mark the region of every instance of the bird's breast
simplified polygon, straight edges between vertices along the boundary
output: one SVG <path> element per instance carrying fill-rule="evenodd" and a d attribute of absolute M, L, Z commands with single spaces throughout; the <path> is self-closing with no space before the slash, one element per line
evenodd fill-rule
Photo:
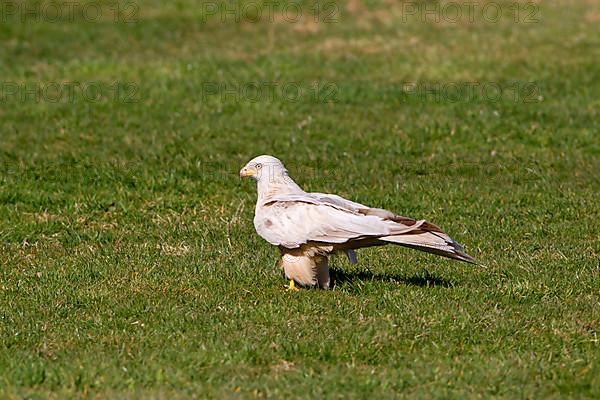
<path fill-rule="evenodd" d="M 274 221 L 270 217 L 265 215 L 257 210 L 253 221 L 256 232 L 260 236 L 265 240 L 272 244 L 278 245 L 279 241 L 273 231 L 274 225 Z"/>

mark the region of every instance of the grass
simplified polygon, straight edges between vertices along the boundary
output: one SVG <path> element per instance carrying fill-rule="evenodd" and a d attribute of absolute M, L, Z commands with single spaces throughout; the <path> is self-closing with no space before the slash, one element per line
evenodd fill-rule
<path fill-rule="evenodd" d="M 195 2 L 183 0 L 166 4 L 156 1 L 139 2 L 133 23 L 115 22 L 110 13 L 97 20 L 21 21 L 19 12 L 1 18 L 0 74 L 3 82 L 0 105 L 0 398 L 251 398 L 255 397 L 358 398 L 372 397 L 461 398 L 596 398 L 600 396 L 600 201 L 600 131 L 599 2 L 537 2 L 537 23 L 515 23 L 514 19 L 439 22 L 403 17 L 401 6 L 375 1 L 336 3 L 335 21 L 224 21 L 207 13 Z M 356 267 L 340 256 L 333 260 L 340 281 L 333 291 L 284 292 L 275 250 L 255 234 L 252 223 L 256 188 L 236 176 L 241 165 L 263 152 L 281 157 L 297 182 L 307 190 L 338 193 L 353 200 L 436 222 L 460 242 L 484 265 L 473 266 L 391 246 L 360 251 Z M 47 89 L 53 82 L 65 86 L 79 82 L 71 97 L 54 102 L 24 94 L 27 87 Z M 445 90 L 475 84 L 504 91 L 498 98 L 480 91 L 451 98 Z M 256 102 L 244 89 L 276 85 L 273 97 L 263 88 Z M 282 87 L 304 89 L 298 100 L 287 99 Z M 78 88 L 92 85 L 101 91 L 97 101 Z M 506 14 L 514 3 L 500 2 Z M 305 12 L 316 4 L 300 2 Z M 98 3 L 106 13 L 110 3 Z"/>

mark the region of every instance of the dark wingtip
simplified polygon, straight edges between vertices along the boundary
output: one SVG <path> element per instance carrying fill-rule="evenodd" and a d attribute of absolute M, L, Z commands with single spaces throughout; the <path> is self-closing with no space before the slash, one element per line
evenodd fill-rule
<path fill-rule="evenodd" d="M 456 259 L 460 260 L 461 261 L 476 265 L 478 265 L 478 262 L 471 256 L 464 252 L 459 252 L 461 253 L 456 253 L 457 257 Z"/>
<path fill-rule="evenodd" d="M 466 253 L 462 245 L 454 241 L 453 240 L 451 244 L 454 249 L 454 258 L 460 261 L 466 262 L 471 264 L 478 265 L 477 261 L 473 257 Z"/>

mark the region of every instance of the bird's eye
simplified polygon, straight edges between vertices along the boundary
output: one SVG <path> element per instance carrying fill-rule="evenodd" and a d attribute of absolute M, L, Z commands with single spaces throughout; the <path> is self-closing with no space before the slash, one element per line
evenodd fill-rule
<path fill-rule="evenodd" d="M 258 163 L 257 165 L 256 163 L 256 169 L 261 169 L 262 168 L 262 164 Z"/>

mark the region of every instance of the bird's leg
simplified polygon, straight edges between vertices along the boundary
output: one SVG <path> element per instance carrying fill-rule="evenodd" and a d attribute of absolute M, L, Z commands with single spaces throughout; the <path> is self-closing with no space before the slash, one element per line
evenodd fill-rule
<path fill-rule="evenodd" d="M 299 291 L 299 287 L 298 289 L 295 285 L 295 281 L 292 279 L 291 279 L 288 287 L 287 288 L 288 291 Z"/>
<path fill-rule="evenodd" d="M 328 264 L 328 256 L 317 256 L 314 260 L 315 262 L 316 282 L 318 286 L 323 289 L 329 289 L 331 281 L 329 269 Z"/>

